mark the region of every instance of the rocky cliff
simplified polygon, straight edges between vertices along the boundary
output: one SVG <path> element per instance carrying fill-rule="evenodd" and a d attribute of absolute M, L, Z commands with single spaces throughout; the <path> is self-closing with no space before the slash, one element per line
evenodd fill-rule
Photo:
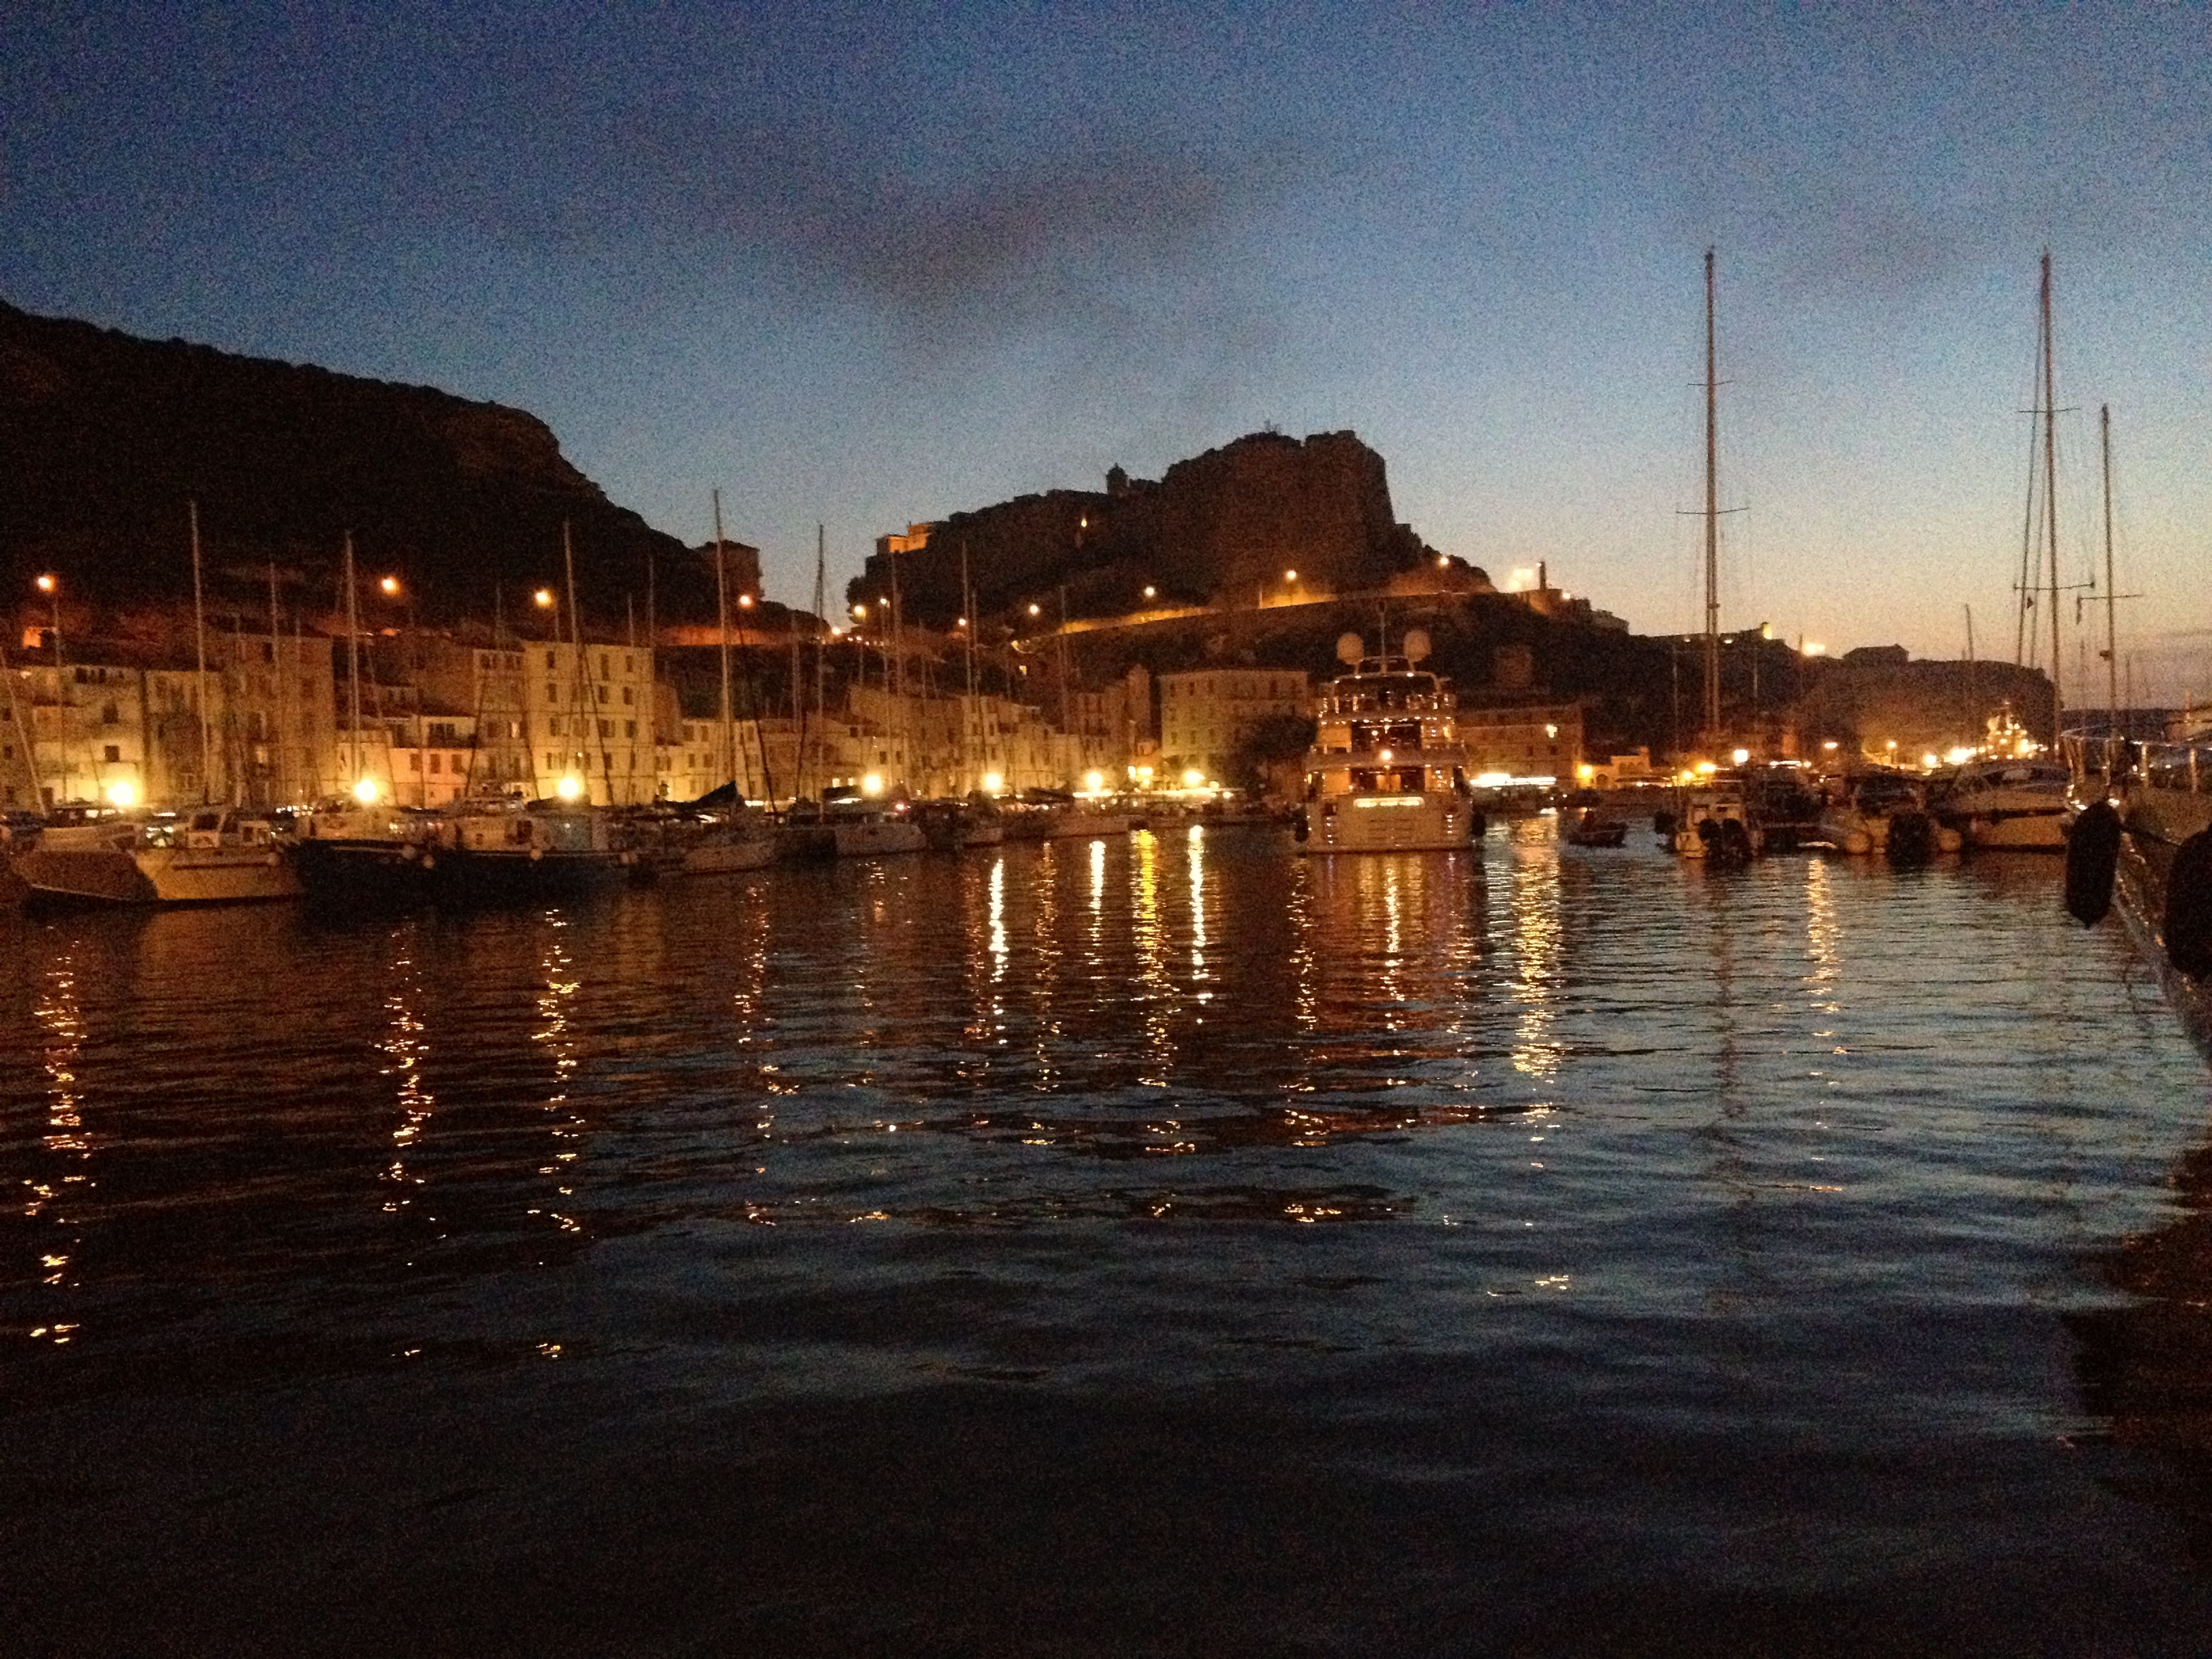
<path fill-rule="evenodd" d="M 1170 466 L 1158 481 L 1131 479 L 1115 468 L 1103 491 L 1054 490 L 963 513 L 929 527 L 926 546 L 898 554 L 902 610 L 912 622 L 945 627 L 960 613 L 963 550 L 980 616 L 1020 617 L 1032 602 L 1057 615 L 1064 586 L 1070 617 L 1117 615 L 1145 608 L 1147 586 L 1160 603 L 1249 605 L 1257 594 L 1280 592 L 1288 569 L 1310 591 L 1351 592 L 1381 587 L 1394 574 L 1432 562 L 1437 556 L 1407 527 L 1395 522 L 1382 458 L 1346 430 L 1296 439 L 1273 433 L 1254 434 Z M 890 592 L 891 554 L 880 550 L 848 591 L 852 602 L 872 602 Z"/>
<path fill-rule="evenodd" d="M 713 605 L 711 574 L 678 542 L 617 505 L 563 457 L 553 432 L 529 413 L 425 388 L 384 383 L 187 343 L 144 340 L 81 322 L 37 317 L 0 303 L 0 591 L 13 609 L 36 571 L 59 571 L 72 602 L 120 611 L 190 594 L 186 501 L 198 499 L 210 592 L 266 594 L 267 565 L 303 609 L 332 605 L 342 538 L 351 531 L 362 572 L 399 574 L 424 621 L 490 611 L 496 582 L 511 610 L 526 590 L 559 576 L 562 520 L 570 522 L 586 611 L 619 619 L 627 591 L 644 596 L 647 555 L 655 556 L 664 611 Z"/>

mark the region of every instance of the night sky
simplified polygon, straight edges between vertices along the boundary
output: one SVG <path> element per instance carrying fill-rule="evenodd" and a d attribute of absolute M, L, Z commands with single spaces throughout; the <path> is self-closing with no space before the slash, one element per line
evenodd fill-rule
<path fill-rule="evenodd" d="M 2212 687 L 2212 19 L 2204 9 L 1822 9 L 1009 6 L 100 6 L 17 4 L 0 24 L 0 295 L 28 309 L 439 387 L 536 411 L 611 496 L 688 540 L 705 536 L 708 489 L 720 484 L 738 534 L 763 546 L 771 596 L 807 597 L 816 520 L 826 520 L 836 584 L 882 531 L 1049 485 L 1094 486 L 1116 461 L 1139 475 L 1271 422 L 1291 434 L 1349 426 L 1387 456 L 1399 516 L 1500 580 L 1548 559 L 1553 580 L 1652 631 L 1696 626 L 1704 247 L 1718 247 L 1727 539 L 1724 620 L 1843 647 L 1898 640 L 1928 655 L 1958 654 L 1970 604 L 1984 655 L 2011 655 L 2040 253 L 2057 264 L 2063 540 L 2086 572 L 2096 509 L 2095 405 L 2113 405 L 2125 631 L 2154 692 Z"/>

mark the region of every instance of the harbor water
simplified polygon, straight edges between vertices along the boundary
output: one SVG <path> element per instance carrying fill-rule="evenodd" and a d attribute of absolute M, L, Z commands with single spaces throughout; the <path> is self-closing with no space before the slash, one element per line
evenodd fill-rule
<path fill-rule="evenodd" d="M 1656 850 L 1561 848 L 1548 817 L 1497 829 L 1471 853 L 1302 860 L 1277 831 L 1180 830 L 663 883 L 559 909 L 348 918 L 290 907 L 0 920 L 0 1625 L 10 1653 L 1353 1654 L 2203 1651 L 2212 1614 L 2212 1263 L 2208 1073 L 2115 925 L 2084 933 L 2061 915 L 2055 860 L 1979 856 L 1912 871 L 1813 855 L 1712 870 Z"/>

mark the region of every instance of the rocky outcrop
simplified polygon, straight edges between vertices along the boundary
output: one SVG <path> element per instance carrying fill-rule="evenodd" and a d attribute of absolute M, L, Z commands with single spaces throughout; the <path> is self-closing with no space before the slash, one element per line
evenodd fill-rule
<path fill-rule="evenodd" d="M 198 500 L 210 582 L 266 592 L 267 565 L 305 608 L 331 605 L 342 538 L 351 532 L 363 570 L 399 574 L 424 621 L 491 611 L 495 585 L 503 587 L 510 609 L 522 592 L 559 574 L 562 521 L 570 523 L 585 609 L 609 620 L 623 616 L 624 592 L 645 593 L 647 558 L 654 556 L 664 615 L 713 606 L 711 568 L 607 497 L 562 454 L 556 434 L 529 413 L 422 387 L 390 384 L 186 343 L 144 340 L 81 322 L 37 317 L 0 303 L 0 580 L 12 605 L 37 570 L 60 570 L 72 601 L 126 610 L 190 594 L 185 503 Z"/>
<path fill-rule="evenodd" d="M 1271 432 L 1251 434 L 1170 466 L 1158 481 L 1132 479 L 1115 467 L 1103 491 L 1057 490 L 960 514 L 928 527 L 926 545 L 896 554 L 902 609 L 913 622 L 945 627 L 962 611 L 961 570 L 963 549 L 978 613 L 1023 620 L 1030 604 L 1055 617 L 1064 603 L 1071 617 L 1125 614 L 1154 604 L 1246 604 L 1281 592 L 1291 569 L 1308 591 L 1346 592 L 1382 588 L 1396 574 L 1435 563 L 1437 556 L 1393 516 L 1383 459 L 1348 430 L 1295 439 Z M 891 553 L 886 546 L 848 590 L 852 602 L 872 602 L 890 593 Z M 1486 590 L 1479 572 L 1466 573 Z"/>

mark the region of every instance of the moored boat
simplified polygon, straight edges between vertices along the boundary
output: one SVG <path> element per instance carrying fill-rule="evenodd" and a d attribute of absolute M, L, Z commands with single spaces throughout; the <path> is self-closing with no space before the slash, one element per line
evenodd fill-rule
<path fill-rule="evenodd" d="M 2069 775 L 2065 766 L 2034 757 L 1972 761 L 1930 791 L 1927 809 L 1939 823 L 1958 832 L 1970 848 L 2058 851 L 2064 848 Z"/>
<path fill-rule="evenodd" d="M 1315 855 L 1366 852 L 1454 850 L 1471 845 L 1479 820 L 1466 775 L 1467 751 L 1457 738 L 1455 696 L 1446 679 L 1418 665 L 1430 655 L 1427 636 L 1418 629 L 1407 633 L 1401 654 L 1366 656 L 1359 635 L 1347 633 L 1339 641 L 1338 655 L 1351 671 L 1334 678 L 1317 702 L 1316 740 L 1306 758 L 1306 811 L 1295 830 L 1300 852 Z"/>
<path fill-rule="evenodd" d="M 203 807 L 181 815 L 88 809 L 77 818 L 49 823 L 36 843 L 15 859 L 16 871 L 34 898 L 65 902 L 176 905 L 263 902 L 295 898 L 302 892 L 270 823 L 220 807 Z"/>
<path fill-rule="evenodd" d="M 2158 964 L 2166 993 L 2199 1048 L 2212 1059 L 2212 732 L 2166 741 L 2135 743 L 2099 736 L 2075 735 L 2065 739 L 2078 812 L 2067 839 L 2067 908 L 2085 922 L 2100 921 L 2116 901 L 2129 930 Z"/>

